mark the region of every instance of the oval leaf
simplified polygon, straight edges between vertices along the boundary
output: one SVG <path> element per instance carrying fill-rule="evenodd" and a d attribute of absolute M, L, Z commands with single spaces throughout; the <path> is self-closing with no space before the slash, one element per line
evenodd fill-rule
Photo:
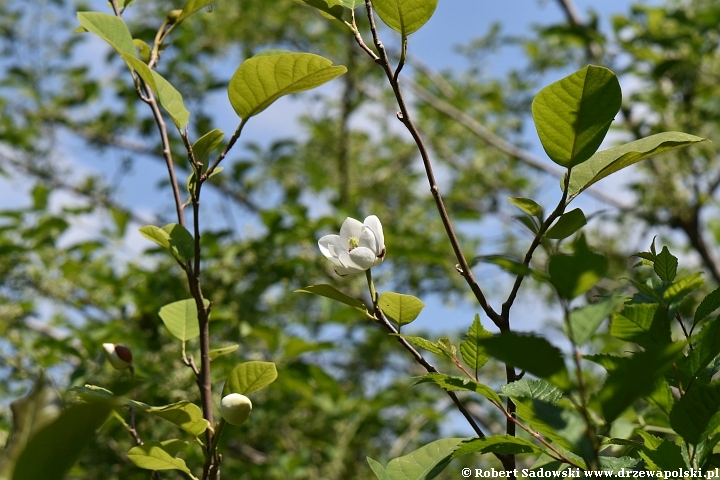
<path fill-rule="evenodd" d="M 374 0 L 373 6 L 378 15 L 388 26 L 402 35 L 406 36 L 420 29 L 432 16 L 438 4 L 438 0 Z"/>
<path fill-rule="evenodd" d="M 208 422 L 203 416 L 202 410 L 196 405 L 187 401 L 183 401 L 163 406 L 156 407 L 147 405 L 143 403 L 134 401 L 127 402 L 138 409 L 164 419 L 178 426 L 191 435 L 196 437 L 205 432 L 208 426 Z"/>
<path fill-rule="evenodd" d="M 223 130 L 215 129 L 204 135 L 193 144 L 192 148 L 195 161 L 203 164 L 207 164 L 210 153 L 217 148 L 217 147 L 223 139 L 224 135 Z"/>
<path fill-rule="evenodd" d="M 299 0 L 304 3 L 319 10 L 329 16 L 337 19 L 342 20 L 342 16 L 344 12 L 344 3 L 339 0 Z"/>
<path fill-rule="evenodd" d="M 135 46 L 131 35 L 124 21 L 113 15 L 95 12 L 78 12 L 77 17 L 81 25 L 88 31 L 100 37 L 108 43 L 119 53 L 135 56 Z"/>
<path fill-rule="evenodd" d="M 302 289 L 296 290 L 295 293 L 308 293 L 329 298 L 344 304 L 355 308 L 365 312 L 367 311 L 365 304 L 361 301 L 355 298 L 349 296 L 341 292 L 331 285 L 325 284 L 308 286 Z"/>
<path fill-rule="evenodd" d="M 680 132 L 664 132 L 596 153 L 586 162 L 572 170 L 568 194 L 570 200 L 593 184 L 606 177 L 620 170 L 659 153 L 685 147 L 695 143 L 707 141 L 707 139 Z M 565 180 L 563 177 L 561 188 Z"/>
<path fill-rule="evenodd" d="M 385 470 L 386 477 L 377 477 L 393 480 L 407 479 L 420 480 L 429 480 L 435 478 L 449 463 L 452 458 L 452 454 L 456 451 L 463 441 L 468 440 L 464 438 L 449 438 L 432 442 L 407 455 L 393 459 L 388 464 Z"/>
<path fill-rule="evenodd" d="M 587 220 L 582 211 L 578 208 L 564 214 L 556 222 L 546 233 L 546 237 L 553 239 L 563 239 L 568 237 L 587 224 Z"/>
<path fill-rule="evenodd" d="M 182 341 L 186 341 L 195 338 L 199 336 L 199 331 L 198 318 L 195 299 L 187 299 L 168 304 L 162 307 L 159 312 L 160 317 L 172 335 Z M 209 305 L 209 301 L 205 299 L 205 306 Z"/>
<path fill-rule="evenodd" d="M 556 163 L 567 168 L 573 167 L 586 161 L 597 151 L 621 105 L 621 90 L 616 75 L 607 68 L 590 65 L 542 89 L 532 102 L 532 113 L 536 128 L 544 149 L 550 158 Z"/>
<path fill-rule="evenodd" d="M 271 362 L 263 362 L 253 361 L 241 364 L 237 366 L 231 371 L 226 380 L 222 393 L 223 397 L 231 393 L 239 393 L 245 395 L 255 392 L 265 387 L 277 379 L 277 370 L 275 364 Z"/>
<path fill-rule="evenodd" d="M 129 459 L 137 466 L 144 469 L 156 471 L 169 470 L 179 470 L 187 474 L 192 478 L 195 479 L 185 462 L 179 458 L 175 458 L 166 451 L 161 443 L 156 441 L 149 441 L 141 445 L 132 448 L 127 454 Z"/>
<path fill-rule="evenodd" d="M 524 212 L 529 215 L 538 217 L 542 218 L 543 212 L 543 208 L 538 203 L 531 199 L 520 197 L 509 197 L 508 200 Z"/>
<path fill-rule="evenodd" d="M 387 317 L 395 322 L 400 326 L 408 324 L 415 320 L 424 307 L 424 303 L 419 299 L 413 296 L 391 292 L 385 292 L 379 296 L 378 304 Z"/>
<path fill-rule="evenodd" d="M 238 344 L 234 344 L 229 346 L 224 347 L 210 350 L 209 355 L 212 361 L 213 360 L 221 356 L 226 355 L 235 351 L 238 350 L 239 346 Z"/>
<path fill-rule="evenodd" d="M 319 86 L 346 72 L 346 68 L 342 66 L 333 66 L 331 61 L 316 55 L 305 53 L 293 53 L 291 54 L 265 55 L 256 56 L 248 59 L 241 64 L 231 79 L 228 88 L 230 102 L 238 115 L 245 120 L 261 112 L 281 96 L 311 89 Z"/>

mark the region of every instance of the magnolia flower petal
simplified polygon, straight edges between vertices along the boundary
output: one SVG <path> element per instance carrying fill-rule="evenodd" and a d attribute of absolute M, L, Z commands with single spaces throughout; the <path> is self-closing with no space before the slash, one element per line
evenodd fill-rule
<path fill-rule="evenodd" d="M 343 247 L 341 239 L 339 235 L 326 235 L 321 238 L 318 242 L 318 244 L 322 254 L 327 258 L 332 260 L 333 257 L 337 257 L 340 251 L 347 250 L 347 248 Z"/>
<path fill-rule="evenodd" d="M 363 271 L 373 266 L 376 256 L 374 251 L 364 247 L 358 247 L 349 252 L 349 256 L 355 264 L 359 266 Z"/>
<path fill-rule="evenodd" d="M 372 230 L 368 227 L 364 227 L 362 232 L 359 238 L 359 247 L 367 248 L 373 251 L 377 255 L 379 252 L 379 247 L 374 234 Z"/>
<path fill-rule="evenodd" d="M 344 270 L 348 274 L 352 274 L 359 273 L 365 270 L 353 260 L 348 252 L 341 252 L 338 258 L 339 258 Z"/>
<path fill-rule="evenodd" d="M 340 238 L 346 250 L 349 249 L 348 240 L 352 237 L 359 238 L 363 230 L 363 224 L 357 220 L 349 217 L 347 217 L 341 227 L 340 232 Z"/>
<path fill-rule="evenodd" d="M 379 254 L 385 247 L 384 237 L 382 225 L 377 216 L 372 215 L 365 218 L 364 225 L 371 229 L 375 236 L 377 243 L 379 249 L 375 251 Z"/>

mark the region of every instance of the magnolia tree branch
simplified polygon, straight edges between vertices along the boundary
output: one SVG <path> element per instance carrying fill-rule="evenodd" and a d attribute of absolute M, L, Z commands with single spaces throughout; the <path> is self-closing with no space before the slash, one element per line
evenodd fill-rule
<path fill-rule="evenodd" d="M 420 153 L 427 176 L 431 192 L 434 199 L 444 227 L 458 262 L 458 270 L 465 279 L 481 307 L 490 319 L 498 326 L 502 323 L 502 319 L 489 303 L 477 282 L 463 253 L 442 198 L 439 188 L 437 184 L 428 151 L 411 117 L 399 85 L 399 79 L 395 76 L 383 43 L 379 39 L 374 17 L 371 0 L 366 0 L 365 3 L 374 44 L 379 54 L 371 55 L 375 61 L 384 71 L 393 91 L 400 110 L 397 116 L 412 136 Z M 370 49 L 363 42 L 360 46 L 366 51 Z M 362 42 L 362 38 L 357 34 L 355 38 Z"/>

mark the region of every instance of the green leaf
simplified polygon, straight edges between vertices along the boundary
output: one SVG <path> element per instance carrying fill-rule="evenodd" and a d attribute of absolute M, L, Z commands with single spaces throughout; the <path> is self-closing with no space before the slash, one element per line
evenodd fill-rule
<path fill-rule="evenodd" d="M 354 9 L 362 5 L 364 5 L 364 0 L 341 0 L 342 4 L 346 7 L 352 9 Z"/>
<path fill-rule="evenodd" d="M 667 415 L 669 416 L 670 412 L 673 407 L 675 401 L 672 392 L 668 383 L 664 377 L 658 377 L 655 381 L 654 385 L 650 394 L 645 397 L 649 402 L 653 404 Z"/>
<path fill-rule="evenodd" d="M 688 468 L 682 456 L 680 446 L 668 440 L 660 438 L 641 430 L 637 430 L 638 435 L 642 437 L 644 441 L 644 445 L 638 453 L 645 462 L 647 470 L 664 471 L 671 471 L 680 469 L 685 470 Z"/>
<path fill-rule="evenodd" d="M 160 309 L 159 314 L 163 322 L 173 336 L 182 341 L 186 341 L 198 337 L 199 333 L 198 317 L 195 299 L 192 298 L 171 303 L 164 306 Z M 209 306 L 209 301 L 205 298 L 205 306 Z"/>
<path fill-rule="evenodd" d="M 404 37 L 420 29 L 432 16 L 438 4 L 438 0 L 373 0 L 373 6 L 378 15 L 386 25 L 398 32 Z"/>
<path fill-rule="evenodd" d="M 575 411 L 537 399 L 516 398 L 517 415 L 531 427 L 562 447 L 578 454 L 586 459 L 592 456 L 592 445 L 586 434 L 586 425 L 581 415 Z"/>
<path fill-rule="evenodd" d="M 93 12 L 78 12 L 77 17 L 81 25 L 88 31 L 100 37 L 108 43 L 119 53 L 134 56 L 136 52 L 132 37 L 124 21 L 116 16 L 108 14 Z"/>
<path fill-rule="evenodd" d="M 189 123 L 190 114 L 184 105 L 182 95 L 163 77 L 155 71 L 150 69 L 145 63 L 130 54 L 121 54 L 130 69 L 136 72 L 141 77 L 156 96 L 159 103 L 167 112 L 179 130 Z"/>
<path fill-rule="evenodd" d="M 316 55 L 305 53 L 294 53 L 265 56 L 255 56 L 244 61 L 231 78 L 228 88 L 230 103 L 238 114 L 244 121 L 261 112 L 281 96 L 296 93 L 317 87 L 346 72 L 346 68 L 342 66 L 333 66 L 331 61 Z"/>
<path fill-rule="evenodd" d="M 214 129 L 204 135 L 195 142 L 192 147 L 194 157 L 196 162 L 202 163 L 203 165 L 207 165 L 209 154 L 220 144 L 224 137 L 224 132 L 218 129 Z"/>
<path fill-rule="evenodd" d="M 532 232 L 532 233 L 537 234 L 539 227 L 535 222 L 532 217 L 525 215 L 518 215 L 512 217 L 517 220 Z"/>
<path fill-rule="evenodd" d="M 507 199 L 521 210 L 531 216 L 542 218 L 543 214 L 543 208 L 537 203 L 531 199 L 520 197 L 511 197 Z"/>
<path fill-rule="evenodd" d="M 700 339 L 696 343 L 694 349 L 688 352 L 688 355 L 680 360 L 677 367 L 686 375 L 688 381 L 699 376 L 702 372 L 720 353 L 720 320 L 716 319 L 706 322 L 699 334 L 693 337 L 693 340 Z"/>
<path fill-rule="evenodd" d="M 113 403 L 108 402 L 76 404 L 65 410 L 53 421 L 38 431 L 29 441 L 26 447 L 18 458 L 12 480 L 62 480 L 74 464 L 85 446 L 95 439 L 97 430 L 107 419 L 113 407 Z"/>
<path fill-rule="evenodd" d="M 606 68 L 589 65 L 582 69 L 542 89 L 532 101 L 532 114 L 539 137 L 545 151 L 553 162 L 567 168 L 574 167 L 586 161 L 597 151 L 621 105 L 621 89 L 617 78 L 613 72 Z"/>
<path fill-rule="evenodd" d="M 335 19 L 342 20 L 342 16 L 344 12 L 344 3 L 339 0 L 299 0 L 299 1 L 317 9 Z"/>
<path fill-rule="evenodd" d="M 663 293 L 663 299 L 669 306 L 680 302 L 690 293 L 700 288 L 704 284 L 704 280 L 702 278 L 702 273 L 696 273 L 682 278 L 667 287 L 667 288 Z"/>
<path fill-rule="evenodd" d="M 500 334 L 479 340 L 479 344 L 493 357 L 503 362 L 524 370 L 532 374 L 545 379 L 566 390 L 571 386 L 561 351 L 543 338 L 530 335 L 522 335 L 512 332 L 504 332 Z"/>
<path fill-rule="evenodd" d="M 194 258 L 194 239 L 184 226 L 172 223 L 161 228 L 151 225 L 147 225 L 140 228 L 139 232 L 146 238 L 166 249 L 179 261 L 187 261 Z"/>
<path fill-rule="evenodd" d="M 184 460 L 172 456 L 165 450 L 160 442 L 154 441 L 149 441 L 141 445 L 132 448 L 127 455 L 130 460 L 139 468 L 156 471 L 171 470 L 180 470 L 195 479 Z"/>
<path fill-rule="evenodd" d="M 278 377 L 276 366 L 273 362 L 266 362 L 252 361 L 238 365 L 231 371 L 226 380 L 223 389 L 223 397 L 231 393 L 238 393 L 246 395 L 262 389 L 273 382 Z"/>
<path fill-rule="evenodd" d="M 30 439 L 40 430 L 58 418 L 61 413 L 62 400 L 42 369 L 33 387 L 26 396 L 15 401 L 10 404 L 13 416 L 13 423 L 11 435 L 0 460 L 0 479 L 11 479 L 17 459 L 25 449 Z"/>
<path fill-rule="evenodd" d="M 501 404 L 502 402 L 498 394 L 489 387 L 471 379 L 466 377 L 453 376 L 439 373 L 429 373 L 417 378 L 415 385 L 426 383 L 433 383 L 448 391 L 471 391 L 479 394 L 497 404 Z"/>
<path fill-rule="evenodd" d="M 442 356 L 446 356 L 445 351 L 441 348 L 435 343 L 431 341 L 421 337 L 415 336 L 410 336 L 399 334 L 397 336 L 401 337 L 416 346 L 437 355 Z"/>
<path fill-rule="evenodd" d="M 131 401 L 127 402 L 138 409 L 153 415 L 164 419 L 178 426 L 195 438 L 206 431 L 209 425 L 207 420 L 203 418 L 202 410 L 196 405 L 187 401 L 183 401 L 163 406 L 150 406 L 141 402 Z"/>
<path fill-rule="evenodd" d="M 577 247 L 575 255 L 567 255 L 561 254 L 551 256 L 548 269 L 550 281 L 563 298 L 570 300 L 584 293 L 597 283 L 607 271 L 608 265 L 607 259 L 602 255 L 591 251 L 585 246 Z"/>
<path fill-rule="evenodd" d="M 694 143 L 707 141 L 707 139 L 679 132 L 664 132 L 596 153 L 584 163 L 572 169 L 568 194 L 569 200 L 571 200 L 594 183 L 624 168 L 657 154 L 671 150 L 685 147 Z M 561 189 L 564 184 L 565 178 L 561 182 Z"/>
<path fill-rule="evenodd" d="M 569 327 L 565 327 L 568 336 L 575 345 L 581 346 L 588 341 L 600 326 L 604 320 L 608 318 L 625 300 L 621 297 L 608 297 L 598 302 L 578 308 L 570 312 L 569 319 Z"/>
<path fill-rule="evenodd" d="M 373 472 L 378 480 L 392 480 L 388 476 L 384 467 L 378 462 L 370 457 L 366 457 L 366 459 Z"/>
<path fill-rule="evenodd" d="M 659 348 L 636 353 L 631 357 L 623 360 L 616 369 L 610 372 L 602 389 L 598 392 L 596 400 L 607 423 L 613 421 L 638 398 L 652 393 L 655 387 L 655 380 L 664 374 L 667 369 L 682 355 L 685 344 L 680 341 L 669 345 L 664 348 Z"/>
<path fill-rule="evenodd" d="M 432 442 L 407 455 L 393 459 L 388 464 L 385 470 L 386 477 L 382 477 L 378 476 L 378 478 L 386 478 L 390 480 L 430 480 L 436 477 L 449 463 L 452 458 L 452 455 L 466 438 L 449 438 Z"/>
<path fill-rule="evenodd" d="M 415 320 L 424 307 L 424 303 L 419 299 L 410 295 L 400 294 L 393 292 L 385 292 L 380 295 L 378 299 L 378 305 L 386 316 L 400 326 L 408 324 Z"/>
<path fill-rule="evenodd" d="M 562 396 L 562 391 L 552 384 L 544 380 L 522 379 L 500 386 L 504 394 L 512 398 L 520 398 L 522 397 L 541 400 L 553 404 L 557 403 Z"/>
<path fill-rule="evenodd" d="M 720 307 L 720 288 L 718 288 L 712 292 L 705 297 L 697 308 L 694 315 L 693 326 L 697 325 L 699 322 L 708 316 Z"/>
<path fill-rule="evenodd" d="M 216 0 L 190 0 L 183 6 L 181 15 L 178 18 L 175 23 L 178 24 L 180 23 L 193 14 L 200 10 L 204 7 L 214 2 Z"/>
<path fill-rule="evenodd" d="M 542 278 L 542 274 L 539 272 L 525 265 L 519 260 L 503 255 L 487 255 L 473 258 L 473 261 L 480 261 L 493 264 L 498 266 L 505 271 L 514 275 L 531 276 L 536 279 Z"/>
<path fill-rule="evenodd" d="M 112 391 L 102 387 L 87 384 L 83 386 L 73 386 L 67 390 L 77 393 L 82 400 L 89 403 L 98 401 L 105 401 L 112 400 L 117 398 Z"/>
<path fill-rule="evenodd" d="M 290 358 L 294 358 L 305 353 L 329 349 L 335 348 L 337 346 L 332 342 L 310 342 L 302 338 L 296 337 L 288 339 L 284 349 L 284 358 L 288 359 Z"/>
<path fill-rule="evenodd" d="M 670 414 L 670 423 L 673 429 L 689 443 L 696 445 L 707 438 L 720 424 L 720 382 L 716 381 L 708 385 L 693 384 L 674 406 Z"/>
<path fill-rule="evenodd" d="M 554 225 L 547 230 L 546 235 L 547 238 L 556 239 L 563 239 L 568 237 L 587 224 L 587 220 L 582 211 L 578 208 L 564 214 L 560 217 Z"/>
<path fill-rule="evenodd" d="M 461 355 L 466 364 L 475 372 L 476 379 L 478 371 L 487 363 L 489 356 L 479 343 L 479 339 L 491 337 L 492 333 L 485 330 L 480 321 L 480 316 L 476 314 L 473 322 L 466 334 L 466 338 L 461 342 L 459 347 Z"/>
<path fill-rule="evenodd" d="M 654 264 L 654 270 L 661 280 L 668 282 L 672 282 L 674 280 L 677 273 L 678 259 L 669 252 L 668 248 L 665 245 L 662 250 L 655 259 Z"/>
<path fill-rule="evenodd" d="M 494 435 L 490 437 L 474 438 L 463 442 L 453 454 L 451 458 L 456 458 L 467 454 L 476 453 L 486 454 L 488 453 L 514 455 L 528 453 L 542 454 L 543 450 L 527 440 L 508 435 Z"/>
<path fill-rule="evenodd" d="M 226 355 L 235 351 L 238 350 L 239 346 L 237 343 L 232 345 L 228 346 L 210 350 L 209 353 L 211 360 L 213 360 L 221 356 Z"/>
<path fill-rule="evenodd" d="M 638 304 L 628 305 L 620 312 L 612 315 L 610 330 L 611 335 L 622 340 L 634 342 L 645 348 L 660 347 L 668 345 L 671 341 L 670 322 L 664 308 L 655 303 Z"/>
<path fill-rule="evenodd" d="M 341 292 L 331 285 L 325 284 L 320 284 L 318 285 L 313 285 L 305 287 L 302 289 L 295 290 L 295 293 L 307 293 L 325 297 L 355 308 L 364 312 L 368 312 L 364 303 L 360 300 L 349 296 Z"/>

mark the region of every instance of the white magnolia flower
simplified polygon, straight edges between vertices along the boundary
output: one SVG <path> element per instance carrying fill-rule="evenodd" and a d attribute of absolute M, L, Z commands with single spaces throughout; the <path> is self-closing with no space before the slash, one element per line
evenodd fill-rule
<path fill-rule="evenodd" d="M 383 261 L 386 251 L 382 226 L 377 216 L 371 215 L 366 218 L 363 223 L 348 217 L 341 227 L 339 235 L 327 235 L 321 238 L 318 243 L 321 251 L 334 265 L 336 274 L 343 276 L 363 272 Z"/>

